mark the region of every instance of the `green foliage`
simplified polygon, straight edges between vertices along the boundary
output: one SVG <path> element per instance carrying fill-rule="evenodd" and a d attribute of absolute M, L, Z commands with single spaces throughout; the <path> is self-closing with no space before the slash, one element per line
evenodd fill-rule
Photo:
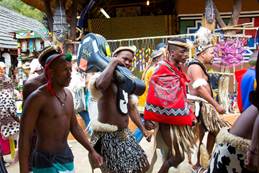
<path fill-rule="evenodd" d="M 40 11 L 26 4 L 20 0 L 0 0 L 0 6 L 2 6 L 14 11 L 15 11 L 23 15 L 28 17 L 33 18 L 41 22 L 42 22 L 44 14 Z"/>

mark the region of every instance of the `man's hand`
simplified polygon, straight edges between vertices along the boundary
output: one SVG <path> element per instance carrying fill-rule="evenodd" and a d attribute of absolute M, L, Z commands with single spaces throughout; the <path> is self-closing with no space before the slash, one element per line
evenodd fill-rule
<path fill-rule="evenodd" d="M 100 167 L 103 163 L 103 159 L 94 149 L 93 151 L 89 153 L 89 155 L 91 159 L 97 167 Z"/>
<path fill-rule="evenodd" d="M 255 153 L 250 150 L 248 150 L 246 154 L 245 162 L 245 166 L 250 170 L 255 170 L 256 168 L 257 167 L 258 167 L 257 169 L 259 168 L 258 165 L 259 161 L 259 159 L 258 161 L 259 157 L 258 153 Z"/>
<path fill-rule="evenodd" d="M 145 120 L 144 125 L 147 130 L 152 130 L 156 128 L 157 126 L 155 122 L 147 120 Z"/>
<path fill-rule="evenodd" d="M 143 134 L 148 142 L 152 141 L 151 140 L 152 135 L 154 134 L 154 130 L 147 130 L 145 127 L 143 130 Z"/>
<path fill-rule="evenodd" d="M 222 105 L 219 105 L 215 107 L 218 113 L 220 114 L 224 114 L 226 112 Z"/>
<path fill-rule="evenodd" d="M 125 64 L 123 59 L 118 57 L 114 57 L 110 60 L 112 61 L 118 64 L 118 65 L 125 66 L 126 68 L 126 64 Z"/>
<path fill-rule="evenodd" d="M 143 134 L 148 142 L 152 141 L 151 140 L 152 135 L 154 134 L 154 130 L 157 126 L 155 122 L 147 120 L 145 120 L 144 125 L 144 127 Z"/>

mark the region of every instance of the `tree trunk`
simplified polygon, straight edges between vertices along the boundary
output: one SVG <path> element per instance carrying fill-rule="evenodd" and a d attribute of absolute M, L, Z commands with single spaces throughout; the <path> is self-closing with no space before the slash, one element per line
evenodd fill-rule
<path fill-rule="evenodd" d="M 226 25 L 221 16 L 220 17 L 220 13 L 217 8 L 214 2 L 213 2 L 215 13 L 216 21 L 221 28 L 226 27 Z"/>
<path fill-rule="evenodd" d="M 53 15 L 51 9 L 51 4 L 49 0 L 44 0 L 45 10 L 45 11 L 47 18 L 48 28 L 50 32 L 53 32 Z"/>
<path fill-rule="evenodd" d="M 241 10 L 242 4 L 242 0 L 234 0 L 233 10 L 232 11 L 232 15 L 230 20 L 228 24 L 228 26 L 233 26 L 238 24 L 238 22 Z"/>
<path fill-rule="evenodd" d="M 241 10 L 242 4 L 242 0 L 234 0 L 234 3 L 231 17 L 229 21 L 228 26 L 233 26 L 238 24 L 238 22 Z M 220 14 L 214 2 L 213 2 L 215 10 L 215 14 L 217 23 L 218 23 L 221 28 L 226 27 L 226 25 L 221 16 L 220 15 Z M 229 30 L 224 33 L 230 34 L 234 34 L 237 32 L 234 30 Z"/>
<path fill-rule="evenodd" d="M 78 0 L 73 0 L 72 5 L 71 9 L 72 8 L 71 18 L 70 27 L 71 27 L 70 34 L 69 33 L 70 37 L 69 39 L 71 40 L 75 40 L 76 38 L 76 28 L 77 16 Z"/>

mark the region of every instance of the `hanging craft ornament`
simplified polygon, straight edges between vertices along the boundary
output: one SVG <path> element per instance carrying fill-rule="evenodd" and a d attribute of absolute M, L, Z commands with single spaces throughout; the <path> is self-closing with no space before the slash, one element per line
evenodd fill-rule
<path fill-rule="evenodd" d="M 219 63 L 223 64 L 224 65 L 237 65 L 243 62 L 244 60 L 243 54 L 245 53 L 244 44 L 244 43 L 246 43 L 239 39 L 228 39 L 230 40 L 221 41 L 215 46 L 214 53 L 214 63 L 218 64 Z"/>
<path fill-rule="evenodd" d="M 205 18 L 208 23 L 211 24 L 215 21 L 215 10 L 213 5 L 213 1 L 212 0 L 208 0 L 206 1 L 205 14 Z"/>
<path fill-rule="evenodd" d="M 53 18 L 53 37 L 54 41 L 58 42 L 60 43 L 55 43 L 56 45 L 64 43 L 65 39 L 67 39 L 68 29 L 68 23 L 67 25 L 65 10 L 60 0 L 59 1 L 59 3 L 55 11 Z"/>

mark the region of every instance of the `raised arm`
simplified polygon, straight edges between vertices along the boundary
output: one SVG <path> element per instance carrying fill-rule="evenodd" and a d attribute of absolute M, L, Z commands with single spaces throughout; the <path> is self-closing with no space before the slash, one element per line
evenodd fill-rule
<path fill-rule="evenodd" d="M 207 90 L 205 86 L 211 84 L 205 83 L 204 83 L 205 81 L 201 79 L 204 79 L 203 76 L 204 73 L 201 68 L 197 65 L 194 64 L 189 67 L 187 72 L 188 74 L 188 75 L 192 81 L 192 85 L 199 80 L 201 81 L 199 87 L 198 85 L 196 89 L 193 85 L 193 87 L 197 92 L 198 96 L 203 98 L 204 99 L 216 108 L 216 110 L 220 113 L 224 113 L 225 111 L 221 105 L 219 105 L 217 101 L 212 97 L 210 92 Z"/>
<path fill-rule="evenodd" d="M 96 89 L 101 89 L 99 90 L 105 91 L 110 85 L 112 81 L 114 72 L 115 69 L 118 64 L 123 65 L 123 60 L 121 58 L 113 57 L 108 65 L 105 69 L 96 80 L 95 85 Z"/>
<path fill-rule="evenodd" d="M 20 128 L 19 143 L 19 157 L 20 169 L 20 173 L 28 173 L 29 171 L 29 159 L 31 144 L 31 140 L 33 132 L 40 112 L 42 103 L 43 103 L 41 96 L 36 93 L 35 93 L 31 95 L 30 95 L 26 101 L 24 105 L 23 114 L 21 118 Z"/>

